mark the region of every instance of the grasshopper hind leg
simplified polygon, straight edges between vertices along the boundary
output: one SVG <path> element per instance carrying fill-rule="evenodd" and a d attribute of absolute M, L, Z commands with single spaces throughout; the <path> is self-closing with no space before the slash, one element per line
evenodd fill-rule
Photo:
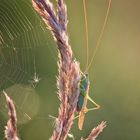
<path fill-rule="evenodd" d="M 96 107 L 88 109 L 89 108 L 85 108 L 85 112 L 91 111 L 92 110 L 96 110 L 100 109 L 101 106 L 94 101 L 88 96 L 87 99 L 96 106 Z"/>

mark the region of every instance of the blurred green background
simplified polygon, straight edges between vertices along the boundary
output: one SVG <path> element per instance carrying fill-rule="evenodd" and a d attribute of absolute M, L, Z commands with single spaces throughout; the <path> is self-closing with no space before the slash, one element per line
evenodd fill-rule
<path fill-rule="evenodd" d="M 49 114 L 55 116 L 57 116 L 59 101 L 57 97 L 56 78 L 58 72 L 57 63 L 57 48 L 49 31 L 46 29 L 44 24 L 32 7 L 30 0 L 8 0 L 4 1 L 0 0 L 0 87 L 1 91 L 4 89 L 14 101 L 17 109 L 18 117 L 18 133 L 21 140 L 42 140 L 49 139 L 53 130 L 54 120 L 48 117 Z M 87 113 L 86 116 L 83 130 L 79 132 L 77 125 L 77 120 L 75 120 L 71 131 L 75 138 L 75 139 L 86 138 L 92 129 L 103 120 L 107 121 L 107 127 L 104 131 L 98 138 L 98 140 L 138 140 L 140 136 L 139 132 L 140 128 L 140 110 L 139 112 L 140 101 L 140 32 L 139 28 L 140 24 L 140 19 L 139 15 L 140 11 L 140 0 L 112 0 L 111 8 L 108 19 L 102 39 L 94 60 L 89 70 L 90 80 L 90 96 L 102 107 L 100 110 Z M 68 16 L 68 28 L 70 39 L 74 55 L 79 62 L 82 70 L 85 70 L 87 55 L 86 57 L 85 36 L 85 31 L 83 5 L 82 0 L 67 0 Z M 89 37 L 89 60 L 91 60 L 105 17 L 108 4 L 108 0 L 86 0 L 87 10 Z M 5 100 L 1 92 L 0 105 L 0 138 L 4 138 L 4 127 L 8 118 Z M 32 77 L 33 79 L 35 72 L 40 79 L 33 89 Z M 87 106 L 92 107 L 90 103 Z M 57 3 L 53 1 L 55 5 Z"/>

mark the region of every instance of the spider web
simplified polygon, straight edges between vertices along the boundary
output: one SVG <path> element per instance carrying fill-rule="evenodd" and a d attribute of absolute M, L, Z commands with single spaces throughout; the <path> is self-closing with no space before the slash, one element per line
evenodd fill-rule
<path fill-rule="evenodd" d="M 31 2 L 27 1 L 19 0 L 21 1 L 15 0 L 8 0 L 0 2 L 0 91 L 5 90 L 10 96 L 14 101 L 16 105 L 19 118 L 19 123 L 23 123 L 26 122 L 36 115 L 39 107 L 39 98 L 36 93 L 36 90 L 32 86 L 30 81 L 34 79 L 34 74 L 38 75 L 38 70 L 36 64 L 36 56 L 38 49 L 49 43 L 51 45 L 50 39 L 41 21 L 36 15 L 32 7 Z M 5 108 L 5 100 L 3 94 L 1 94 L 0 103 L 0 107 L 2 108 L 0 112 L 6 117 L 7 111 Z M 29 112 L 29 116 L 28 113 L 26 113 Z"/>

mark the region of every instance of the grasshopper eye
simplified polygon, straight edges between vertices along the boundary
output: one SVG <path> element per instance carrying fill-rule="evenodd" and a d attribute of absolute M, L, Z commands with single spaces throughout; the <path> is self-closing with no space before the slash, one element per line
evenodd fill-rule
<path fill-rule="evenodd" d="M 89 76 L 89 74 L 87 73 L 85 73 L 86 78 L 90 77 Z"/>

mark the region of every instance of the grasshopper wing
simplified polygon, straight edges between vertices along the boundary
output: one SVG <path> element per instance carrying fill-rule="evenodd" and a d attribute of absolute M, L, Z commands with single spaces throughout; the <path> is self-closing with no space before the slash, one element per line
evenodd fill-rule
<path fill-rule="evenodd" d="M 78 126 L 80 130 L 82 130 L 84 121 L 85 115 L 85 114 L 82 110 L 79 115 Z"/>

